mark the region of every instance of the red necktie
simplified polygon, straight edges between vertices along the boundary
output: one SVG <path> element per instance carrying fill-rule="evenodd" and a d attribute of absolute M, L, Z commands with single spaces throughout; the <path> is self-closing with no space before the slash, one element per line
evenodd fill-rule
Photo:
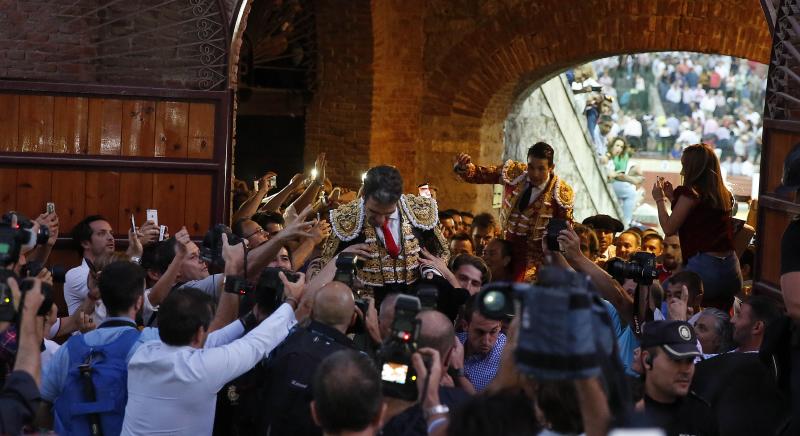
<path fill-rule="evenodd" d="M 385 243 L 387 250 L 391 257 L 397 258 L 400 253 L 400 250 L 395 241 L 389 228 L 389 219 L 385 219 L 381 228 L 383 232 L 384 236 Z"/>

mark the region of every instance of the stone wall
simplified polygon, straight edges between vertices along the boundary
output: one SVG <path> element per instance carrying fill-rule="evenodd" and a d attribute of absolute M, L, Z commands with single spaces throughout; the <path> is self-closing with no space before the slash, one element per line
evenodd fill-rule
<path fill-rule="evenodd" d="M 604 173 L 596 161 L 584 118 L 574 108 L 571 92 L 562 74 L 548 81 L 536 89 L 516 107 L 505 123 L 505 147 L 504 158 L 525 161 L 528 147 L 537 142 L 544 141 L 553 146 L 555 151 L 554 161 L 557 175 L 569 183 L 575 191 L 575 219 L 580 221 L 589 216 L 601 213 L 620 217 L 615 195 L 605 180 Z"/>

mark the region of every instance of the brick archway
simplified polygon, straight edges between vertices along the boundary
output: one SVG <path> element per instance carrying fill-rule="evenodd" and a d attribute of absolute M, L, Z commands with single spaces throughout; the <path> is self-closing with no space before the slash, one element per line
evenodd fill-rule
<path fill-rule="evenodd" d="M 516 101 L 533 87 L 571 66 L 595 59 L 619 54 L 660 51 L 690 51 L 731 55 L 767 63 L 771 48 L 771 37 L 759 1 L 738 2 L 733 0 L 721 1 L 659 0 L 625 2 L 625 11 L 613 10 L 612 3 L 596 1 L 579 3 L 550 0 L 500 6 L 436 58 L 436 63 L 426 65 L 426 90 L 422 105 L 423 149 L 430 149 L 445 155 L 465 151 L 482 158 L 497 161 L 502 153 L 503 122 Z M 444 185 L 445 197 L 461 204 L 484 203 L 489 197 L 488 189 L 455 185 L 445 180 L 437 180 L 439 185 Z M 441 165 L 440 158 L 432 162 L 419 162 L 418 171 L 436 173 L 430 165 Z"/>

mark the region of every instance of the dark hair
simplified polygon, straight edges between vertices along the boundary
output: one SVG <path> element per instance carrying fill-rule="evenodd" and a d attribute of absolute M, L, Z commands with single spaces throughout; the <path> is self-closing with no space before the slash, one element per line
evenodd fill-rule
<path fill-rule="evenodd" d="M 665 283 L 665 285 L 681 284 L 687 286 L 689 300 L 690 304 L 696 300 L 697 296 L 703 294 L 703 283 L 700 275 L 692 271 L 687 270 L 676 273 L 668 278 Z"/>
<path fill-rule="evenodd" d="M 533 157 L 537 159 L 546 159 L 551 167 L 554 165 L 554 151 L 551 145 L 544 142 L 537 142 L 532 146 L 528 149 L 527 156 L 528 158 Z"/>
<path fill-rule="evenodd" d="M 256 213 L 251 219 L 265 229 L 270 224 L 278 224 L 284 227 L 285 221 L 283 215 L 277 212 L 269 211 Z"/>
<path fill-rule="evenodd" d="M 597 256 L 599 252 L 599 240 L 595 232 L 591 227 L 581 224 L 575 223 L 573 226 L 575 232 L 579 237 L 585 235 L 586 235 L 589 240 L 589 244 L 588 248 L 591 256 Z"/>
<path fill-rule="evenodd" d="M 398 202 L 403 192 L 403 180 L 398 170 L 393 167 L 384 165 L 371 168 L 367 171 L 362 190 L 363 196 L 365 201 L 371 197 L 380 204 L 392 204 Z"/>
<path fill-rule="evenodd" d="M 244 230 L 243 226 L 246 221 L 251 221 L 251 219 L 249 218 L 239 218 L 233 223 L 232 228 L 233 233 L 243 238 L 244 236 Z"/>
<path fill-rule="evenodd" d="M 512 257 L 513 249 L 513 244 L 509 241 L 505 239 L 499 238 L 495 238 L 490 242 L 498 242 L 501 246 L 501 257 Z"/>
<path fill-rule="evenodd" d="M 213 316 L 213 300 L 211 296 L 195 288 L 180 288 L 171 291 L 161 304 L 158 313 L 159 336 L 164 343 L 174 346 L 183 346 L 189 344 L 200 326 L 208 329 Z"/>
<path fill-rule="evenodd" d="M 661 244 L 663 248 L 664 241 L 664 239 L 661 235 L 654 233 L 648 233 L 642 237 L 642 245 L 643 245 L 648 241 L 653 239 L 657 239 Z"/>
<path fill-rule="evenodd" d="M 452 236 L 450 240 L 451 242 L 454 241 L 466 241 L 470 242 L 471 245 L 474 251 L 475 248 L 475 244 L 473 238 L 468 234 L 463 232 L 459 232 Z"/>
<path fill-rule="evenodd" d="M 521 389 L 515 388 L 499 392 L 492 395 L 480 395 L 472 397 L 458 407 L 451 411 L 447 434 L 455 436 L 481 436 L 490 434 L 499 436 L 522 435 L 533 435 L 539 432 L 532 409 L 530 400 Z"/>
<path fill-rule="evenodd" d="M 373 363 L 365 354 L 350 350 L 340 350 L 326 357 L 319 365 L 315 373 L 312 387 L 317 417 L 322 428 L 327 433 L 340 433 L 344 431 L 362 431 L 376 419 L 382 408 L 383 396 L 379 374 Z"/>
<path fill-rule="evenodd" d="M 615 239 L 615 243 L 622 236 L 628 234 L 626 235 L 631 235 L 636 239 L 637 243 L 637 244 L 640 248 L 642 245 L 642 239 L 641 235 L 632 229 L 628 229 L 618 235 Z"/>
<path fill-rule="evenodd" d="M 142 256 L 142 265 L 145 269 L 155 271 L 161 274 L 163 274 L 168 268 L 175 256 L 175 248 L 177 243 L 176 238 L 172 237 L 166 240 L 157 242 L 145 248 L 144 254 L 145 253 L 149 253 L 145 262 L 145 255 Z"/>
<path fill-rule="evenodd" d="M 472 225 L 473 229 L 479 227 L 483 228 L 490 227 L 497 227 L 496 221 L 492 215 L 484 212 L 479 214 L 474 217 Z"/>
<path fill-rule="evenodd" d="M 448 214 L 451 216 L 459 215 L 460 217 L 461 213 L 458 210 L 454 209 L 448 209 L 443 212 L 443 213 Z"/>
<path fill-rule="evenodd" d="M 463 217 L 469 217 L 474 219 L 474 215 L 471 212 L 467 211 L 462 211 L 458 213 Z"/>
<path fill-rule="evenodd" d="M 754 265 L 754 261 L 755 251 L 752 246 L 748 246 L 742 254 L 740 258 L 740 266 L 748 265 L 752 268 Z"/>
<path fill-rule="evenodd" d="M 145 273 L 142 267 L 130 261 L 117 261 L 109 264 L 103 268 L 98 280 L 98 286 L 102 300 L 110 316 L 114 316 L 128 312 L 129 309 L 134 306 L 138 298 L 143 295 L 145 282 Z"/>
<path fill-rule="evenodd" d="M 84 249 L 81 244 L 85 241 L 91 242 L 93 231 L 90 224 L 97 221 L 107 221 L 102 215 L 89 215 L 75 225 L 72 232 L 72 236 L 74 244 L 79 256 L 83 257 L 84 253 Z"/>
<path fill-rule="evenodd" d="M 482 276 L 482 283 L 485 284 L 491 280 L 491 273 L 486 263 L 479 257 L 466 254 L 461 254 L 456 256 L 452 259 L 450 268 L 454 273 L 462 266 L 467 265 L 471 265 L 480 271 Z"/>
<path fill-rule="evenodd" d="M 774 322 L 780 318 L 782 314 L 775 303 L 771 298 L 761 295 L 756 295 L 745 299 L 742 303 L 750 306 L 751 310 L 751 317 L 755 320 L 764 322 L 765 328 L 770 326 Z"/>
<path fill-rule="evenodd" d="M 542 411 L 547 422 L 551 425 L 554 432 L 569 434 L 578 434 L 583 432 L 583 424 L 575 385 L 572 380 L 566 380 L 562 381 L 546 381 L 540 382 L 536 395 L 536 401 L 538 406 Z"/>
<path fill-rule="evenodd" d="M 440 222 L 446 219 L 451 219 L 454 217 L 449 212 L 445 211 L 441 211 L 438 213 L 438 217 Z"/>

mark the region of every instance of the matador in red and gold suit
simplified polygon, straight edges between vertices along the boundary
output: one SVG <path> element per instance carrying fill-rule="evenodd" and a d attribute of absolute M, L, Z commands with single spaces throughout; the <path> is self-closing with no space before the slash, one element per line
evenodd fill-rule
<path fill-rule="evenodd" d="M 549 144 L 540 141 L 528 149 L 528 164 L 509 160 L 501 166 L 479 166 L 472 163 L 469 155 L 459 154 L 454 168 L 457 175 L 464 181 L 477 184 L 502 184 L 504 187 L 501 211 L 501 222 L 504 238 L 513 244 L 512 258 L 513 273 L 516 281 L 532 281 L 536 279 L 537 271 L 543 260 L 542 240 L 545 235 L 548 222 L 552 218 L 562 218 L 572 223 L 574 194 L 571 186 L 554 174 L 553 149 Z"/>

